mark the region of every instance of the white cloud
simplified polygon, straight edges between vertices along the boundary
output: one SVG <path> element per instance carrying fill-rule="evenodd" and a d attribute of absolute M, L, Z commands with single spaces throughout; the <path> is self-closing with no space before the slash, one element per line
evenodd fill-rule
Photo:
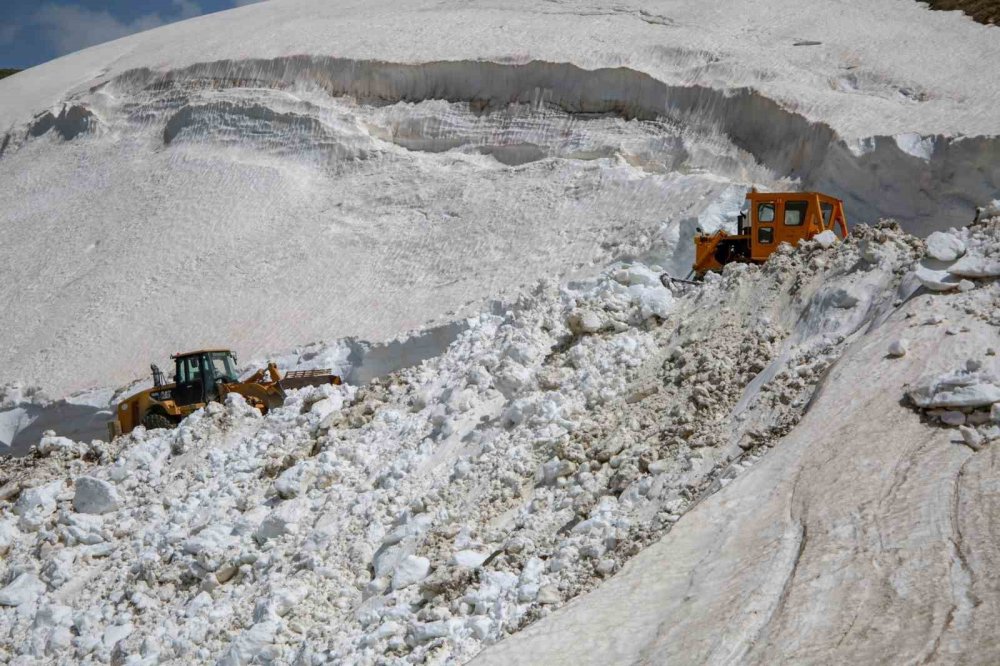
<path fill-rule="evenodd" d="M 256 4 L 267 0 L 233 0 L 233 6 L 235 7 L 244 6 L 252 4 Z"/>
<path fill-rule="evenodd" d="M 130 22 L 122 22 L 106 11 L 97 11 L 74 5 L 63 5 L 51 4 L 43 5 L 33 16 L 32 22 L 38 26 L 46 40 L 55 48 L 59 55 L 79 50 L 86 47 L 120 38 L 130 34 L 154 28 L 173 21 L 194 17 L 203 13 L 202 7 L 191 0 L 171 0 L 177 12 L 174 16 L 167 18 L 155 13 L 146 14 Z"/>

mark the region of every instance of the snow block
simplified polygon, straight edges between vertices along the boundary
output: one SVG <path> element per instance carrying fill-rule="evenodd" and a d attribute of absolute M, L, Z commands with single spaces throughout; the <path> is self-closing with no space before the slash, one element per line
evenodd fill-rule
<path fill-rule="evenodd" d="M 927 254 L 931 257 L 940 261 L 949 262 L 954 261 L 960 257 L 965 253 L 966 249 L 965 243 L 955 235 L 945 232 L 935 231 L 926 238 Z"/>
<path fill-rule="evenodd" d="M 974 278 L 988 278 L 1000 276 L 1000 261 L 980 256 L 970 254 L 963 257 L 947 269 L 947 272 L 954 276 Z"/>
<path fill-rule="evenodd" d="M 53 482 L 45 485 L 27 489 L 22 492 L 13 506 L 13 512 L 16 515 L 22 516 L 32 513 L 47 515 L 53 512 L 56 507 L 56 498 L 62 486 L 62 482 Z"/>
<path fill-rule="evenodd" d="M 457 566 L 472 568 L 479 568 L 487 558 L 487 554 L 481 553 L 471 550 L 462 550 L 455 553 L 452 559 L 453 563 Z"/>
<path fill-rule="evenodd" d="M 393 590 L 398 590 L 409 586 L 422 580 L 428 575 L 430 568 L 430 561 L 426 558 L 412 555 L 408 555 L 400 560 L 393 573 L 391 584 Z"/>
<path fill-rule="evenodd" d="M 937 270 L 921 262 L 915 269 L 915 275 L 922 285 L 928 289 L 934 291 L 947 291 L 955 289 L 959 286 L 959 279 L 954 276 L 949 270 Z"/>
<path fill-rule="evenodd" d="M 939 408 L 984 407 L 1000 401 L 1000 382 L 988 372 L 960 370 L 955 372 L 922 380 L 917 386 L 906 394 L 916 406 L 923 408 Z"/>
<path fill-rule="evenodd" d="M 838 238 L 834 232 L 830 230 L 826 230 L 816 235 L 813 239 L 819 244 L 819 245 L 825 249 L 832 247 L 838 240 Z"/>
<path fill-rule="evenodd" d="M 891 342 L 888 349 L 888 353 L 890 357 L 898 358 L 906 355 L 908 348 L 908 341 L 902 338 Z"/>
<path fill-rule="evenodd" d="M 76 490 L 73 500 L 73 507 L 78 513 L 95 514 L 102 514 L 115 511 L 119 508 L 120 502 L 116 489 L 106 481 L 87 476 L 76 478 L 75 484 Z"/>
<path fill-rule="evenodd" d="M 0 606 L 19 606 L 22 604 L 34 601 L 45 592 L 46 588 L 45 584 L 35 575 L 31 573 L 22 573 L 9 584 L 0 591 Z"/>

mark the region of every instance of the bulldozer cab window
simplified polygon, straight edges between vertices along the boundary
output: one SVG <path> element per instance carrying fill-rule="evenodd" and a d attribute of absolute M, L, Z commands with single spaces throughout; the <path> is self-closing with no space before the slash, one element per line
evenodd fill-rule
<path fill-rule="evenodd" d="M 775 217 L 775 205 L 772 203 L 760 203 L 757 208 L 757 221 L 763 223 L 770 223 L 774 221 Z"/>
<path fill-rule="evenodd" d="M 804 224 L 808 208 L 808 201 L 786 201 L 784 208 L 784 226 L 800 226 Z"/>
<path fill-rule="evenodd" d="M 820 203 L 823 221 L 823 225 L 825 228 L 829 228 L 831 224 L 834 206 L 829 203 Z"/>
<path fill-rule="evenodd" d="M 230 382 L 238 381 L 238 375 L 235 368 L 235 364 L 230 354 L 217 352 L 211 354 L 211 361 L 213 368 L 215 379 Z"/>

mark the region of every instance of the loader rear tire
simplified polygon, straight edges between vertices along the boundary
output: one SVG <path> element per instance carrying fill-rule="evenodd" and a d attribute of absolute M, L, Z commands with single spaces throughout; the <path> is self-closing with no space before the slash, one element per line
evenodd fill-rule
<path fill-rule="evenodd" d="M 143 417 L 142 424 L 149 430 L 161 428 L 166 429 L 170 429 L 174 428 L 176 424 L 165 414 L 151 411 L 146 413 Z"/>

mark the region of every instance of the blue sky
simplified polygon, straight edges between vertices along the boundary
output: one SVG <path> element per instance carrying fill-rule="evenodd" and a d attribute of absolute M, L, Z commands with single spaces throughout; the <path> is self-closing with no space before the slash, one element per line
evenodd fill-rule
<path fill-rule="evenodd" d="M 251 3 L 258 0 L 0 0 L 0 68 L 27 68 L 86 47 L 183 19 Z"/>

